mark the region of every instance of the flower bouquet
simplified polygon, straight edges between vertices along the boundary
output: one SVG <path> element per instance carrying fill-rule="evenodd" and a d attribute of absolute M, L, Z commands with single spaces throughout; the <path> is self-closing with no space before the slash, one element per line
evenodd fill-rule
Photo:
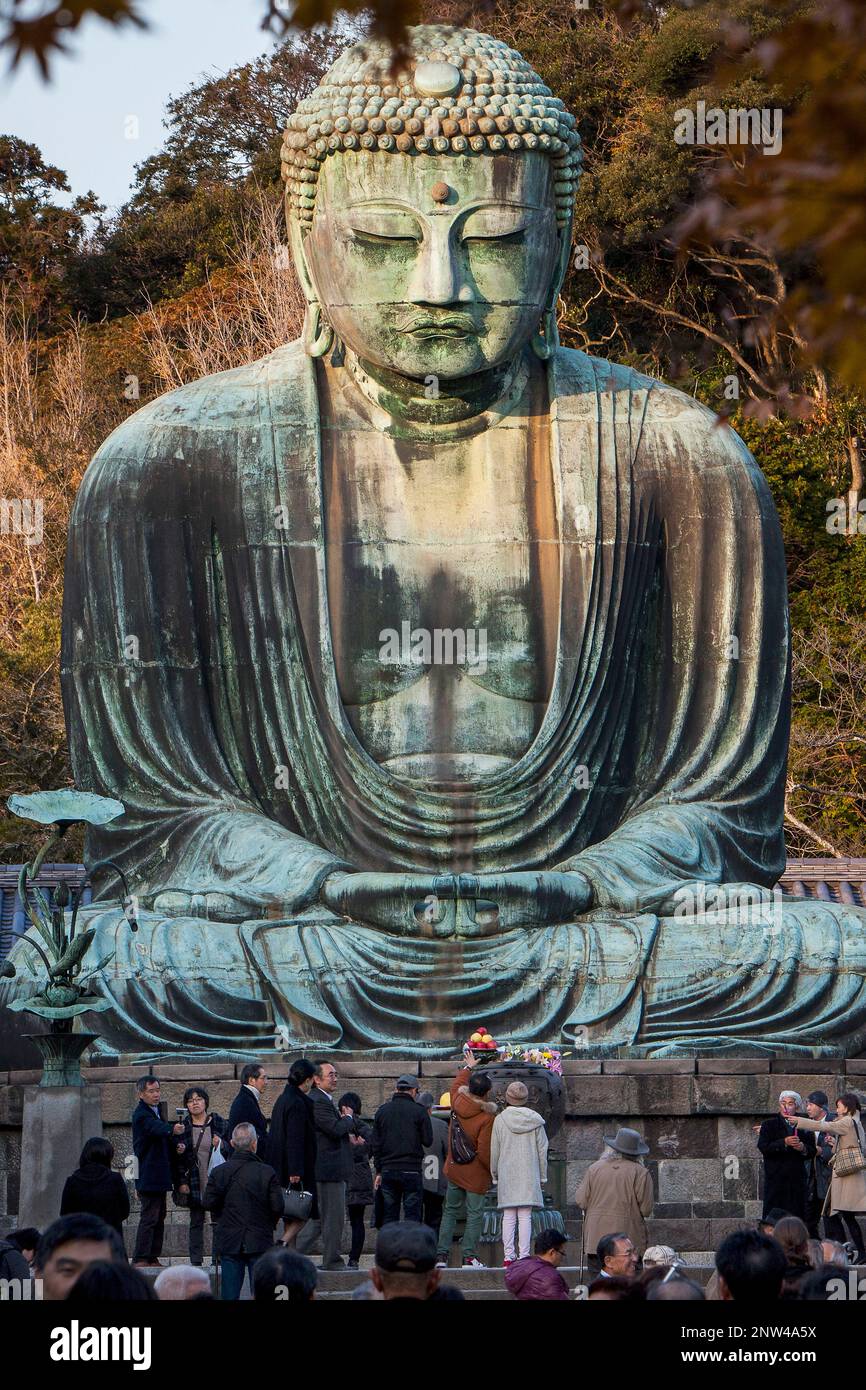
<path fill-rule="evenodd" d="M 562 1075 L 562 1059 L 563 1055 L 561 1051 L 546 1045 L 514 1043 L 508 1043 L 499 1051 L 502 1062 L 520 1062 L 527 1064 L 540 1065 L 557 1075 Z"/>

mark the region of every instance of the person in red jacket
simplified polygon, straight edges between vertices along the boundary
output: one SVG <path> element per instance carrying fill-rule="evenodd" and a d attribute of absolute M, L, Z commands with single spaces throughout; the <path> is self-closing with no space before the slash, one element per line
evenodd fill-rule
<path fill-rule="evenodd" d="M 475 1249 L 482 1230 L 484 1201 L 492 1183 L 490 1167 L 491 1134 L 498 1108 L 495 1102 L 488 1099 L 492 1084 L 486 1072 L 473 1074 L 472 1069 L 478 1062 L 467 1054 L 464 1067 L 457 1073 L 451 1091 L 452 1120 L 449 1131 L 448 1155 L 443 1169 L 448 1181 L 439 1233 L 437 1267 L 446 1268 L 457 1220 L 465 1212 L 466 1221 L 463 1239 L 463 1265 L 483 1269 L 483 1263 L 475 1257 Z M 455 1119 L 462 1132 L 462 1137 L 474 1154 L 470 1161 L 457 1162 L 455 1158 Z"/>
<path fill-rule="evenodd" d="M 535 1255 L 519 1259 L 505 1270 L 505 1283 L 510 1293 L 519 1300 L 566 1300 L 570 1297 L 568 1287 L 558 1268 L 565 1256 L 566 1235 L 559 1230 L 548 1228 L 539 1233 L 534 1244 Z"/>

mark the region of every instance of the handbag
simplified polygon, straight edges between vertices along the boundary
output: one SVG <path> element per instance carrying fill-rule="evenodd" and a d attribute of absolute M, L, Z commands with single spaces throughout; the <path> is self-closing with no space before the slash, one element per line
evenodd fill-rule
<path fill-rule="evenodd" d="M 452 1113 L 450 1129 L 450 1145 L 451 1157 L 454 1163 L 460 1165 L 466 1165 L 472 1163 L 477 1158 L 477 1150 L 456 1115 Z"/>
<path fill-rule="evenodd" d="M 844 1177 L 866 1169 L 866 1159 L 861 1148 L 857 1145 L 838 1149 L 832 1161 L 834 1175 L 838 1177 Z"/>
<path fill-rule="evenodd" d="M 310 1217 L 313 1201 L 313 1194 L 298 1187 L 286 1187 L 284 1191 L 284 1210 L 283 1215 L 285 1221 L 297 1221 L 306 1222 Z"/>
<path fill-rule="evenodd" d="M 832 1160 L 833 1172 L 834 1176 L 844 1177 L 866 1169 L 866 1157 L 863 1152 L 862 1145 L 862 1131 L 860 1126 L 855 1120 L 855 1131 L 857 1135 L 858 1141 L 855 1145 L 848 1145 L 843 1148 L 838 1147 Z"/>

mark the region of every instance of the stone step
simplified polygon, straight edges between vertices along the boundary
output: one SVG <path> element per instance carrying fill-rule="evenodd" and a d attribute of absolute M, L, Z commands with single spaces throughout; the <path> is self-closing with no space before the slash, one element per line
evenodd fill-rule
<path fill-rule="evenodd" d="M 685 1261 L 694 1262 L 707 1253 L 707 1220 L 665 1222 L 651 1219 L 648 1223 L 649 1244 L 670 1245 Z M 185 1213 L 176 1212 L 166 1221 L 163 1252 L 165 1258 L 180 1257 L 188 1253 L 188 1221 Z M 581 1232 L 581 1222 L 566 1219 L 566 1230 L 569 1238 L 568 1251 L 570 1262 L 575 1263 L 579 1260 Z M 138 1226 L 137 1216 L 133 1213 L 124 1225 L 126 1245 L 129 1252 L 133 1249 Z M 501 1262 L 503 1255 L 501 1241 L 491 1245 L 483 1242 L 480 1248 L 491 1256 L 491 1262 Z M 367 1225 L 363 1252 L 370 1254 L 374 1251 L 377 1232 Z M 212 1230 L 209 1218 L 204 1227 L 205 1255 L 211 1252 Z M 724 1223 L 726 1229 L 719 1233 L 719 1239 L 730 1230 L 741 1228 L 745 1224 L 741 1219 Z M 344 1251 L 349 1248 L 350 1232 L 347 1224 L 344 1235 Z M 15 1222 L 10 1218 L 5 1223 L 11 1230 Z M 0 1220 L 0 1235 L 4 1224 Z"/>
<path fill-rule="evenodd" d="M 490 1267 L 479 1270 L 465 1267 L 453 1267 L 442 1273 L 442 1282 L 459 1288 L 466 1299 L 487 1300 L 511 1300 L 506 1284 L 504 1267 Z M 351 1300 L 354 1290 L 369 1279 L 372 1260 L 365 1258 L 359 1271 L 318 1271 L 317 1297 L 334 1301 Z M 688 1276 L 705 1287 L 715 1267 L 711 1263 L 689 1265 Z M 563 1265 L 559 1269 L 572 1293 L 580 1281 L 580 1269 L 575 1265 Z M 210 1276 L 212 1288 L 216 1290 L 216 1271 L 212 1264 L 206 1261 L 205 1272 Z M 141 1271 L 152 1281 L 158 1275 L 159 1269 Z M 248 1300 L 250 1296 L 245 1284 L 243 1299 Z M 583 1284 L 590 1282 L 588 1274 L 585 1270 Z M 184 1261 L 170 1260 L 171 1264 L 180 1264 Z"/>
<path fill-rule="evenodd" d="M 704 1247 L 691 1249 L 680 1240 L 664 1238 L 665 1232 L 650 1224 L 650 1243 L 669 1245 L 676 1250 L 679 1258 L 691 1267 L 713 1266 L 715 1252 Z M 166 1221 L 162 1258 L 183 1263 L 188 1257 L 188 1227 L 185 1219 Z M 566 1223 L 568 1230 L 566 1249 L 566 1259 L 569 1266 L 577 1266 L 580 1259 L 580 1230 L 574 1231 L 572 1223 Z M 492 1265 L 501 1266 L 504 1257 L 501 1242 L 494 1244 L 479 1244 L 478 1255 Z M 138 1222 L 131 1217 L 125 1224 L 125 1244 L 129 1255 L 133 1252 Z M 368 1226 L 362 1256 L 371 1259 L 375 1248 L 377 1232 Z M 209 1219 L 204 1228 L 204 1253 L 206 1257 L 212 1253 L 212 1229 Z M 456 1243 L 451 1254 L 451 1265 L 458 1267 L 463 1253 Z M 348 1251 L 350 1240 L 350 1233 L 347 1226 L 342 1249 Z M 683 1223 L 679 1223 L 677 1232 L 668 1234 L 681 1236 Z M 706 1234 L 705 1222 L 699 1234 Z M 313 1259 L 317 1258 L 318 1252 L 314 1250 Z"/>

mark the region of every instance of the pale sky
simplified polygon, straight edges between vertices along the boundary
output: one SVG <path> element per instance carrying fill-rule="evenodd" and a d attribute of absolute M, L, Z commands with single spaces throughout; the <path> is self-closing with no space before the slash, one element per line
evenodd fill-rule
<path fill-rule="evenodd" d="M 13 134 L 38 145 L 46 161 L 66 170 L 73 195 L 92 189 L 109 208 L 121 204 L 128 196 L 135 165 L 160 148 L 165 135 L 161 122 L 168 97 L 178 94 L 202 76 L 219 74 L 272 50 L 274 39 L 259 27 L 266 8 L 261 0 L 147 0 L 139 7 L 152 26 L 146 32 L 127 26 L 118 31 L 91 17 L 68 42 L 74 55 L 53 60 L 51 81 L 45 84 L 31 59 L 23 59 L 14 75 L 0 67 L 0 134 Z M 138 138 L 128 138 L 126 131 L 135 129 L 128 117 L 138 118 Z"/>

